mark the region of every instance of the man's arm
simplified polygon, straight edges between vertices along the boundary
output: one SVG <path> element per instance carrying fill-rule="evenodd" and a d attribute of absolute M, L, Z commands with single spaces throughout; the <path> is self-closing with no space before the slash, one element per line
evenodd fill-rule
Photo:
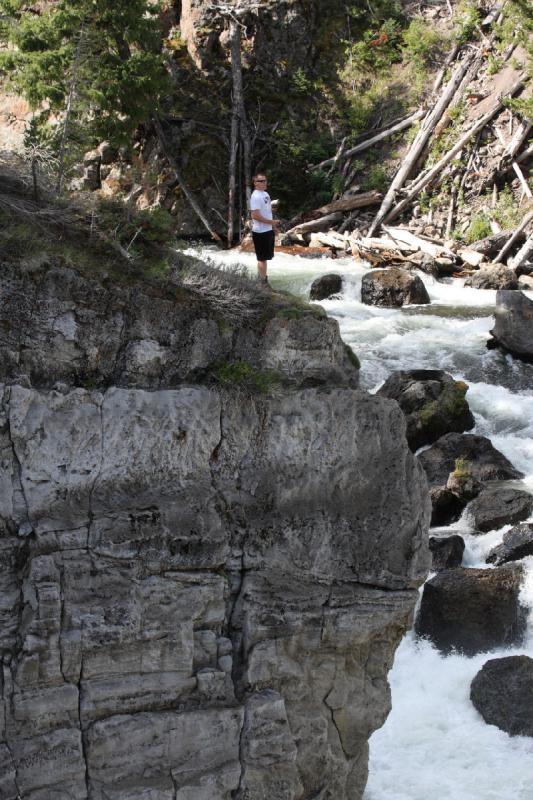
<path fill-rule="evenodd" d="M 267 218 L 263 216 L 259 210 L 252 210 L 251 213 L 252 219 L 265 224 L 271 225 L 276 228 L 279 224 L 279 221 L 271 218 Z"/>

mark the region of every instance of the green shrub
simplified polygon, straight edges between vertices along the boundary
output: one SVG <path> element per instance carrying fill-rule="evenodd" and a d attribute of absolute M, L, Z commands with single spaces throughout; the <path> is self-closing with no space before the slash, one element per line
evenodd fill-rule
<path fill-rule="evenodd" d="M 280 384 L 280 378 L 279 374 L 272 370 L 258 370 L 246 361 L 229 361 L 220 365 L 215 372 L 215 377 L 218 382 L 224 386 L 229 387 L 237 387 L 260 393 L 270 393 Z"/>
<path fill-rule="evenodd" d="M 473 216 L 466 234 L 466 242 L 469 244 L 480 240 L 490 235 L 492 231 L 491 229 L 490 220 L 484 212 Z"/>

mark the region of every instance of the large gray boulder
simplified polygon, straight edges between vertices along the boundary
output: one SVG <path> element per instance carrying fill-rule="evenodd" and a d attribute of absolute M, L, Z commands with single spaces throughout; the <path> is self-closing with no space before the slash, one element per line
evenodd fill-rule
<path fill-rule="evenodd" d="M 400 307 L 406 304 L 427 304 L 431 302 L 426 289 L 420 277 L 400 268 L 391 267 L 386 269 L 374 269 L 364 274 L 362 281 L 361 296 L 362 302 L 369 305 L 392 307 Z"/>
<path fill-rule="evenodd" d="M 441 370 L 410 370 L 393 372 L 379 390 L 377 394 L 396 400 L 406 416 L 408 442 L 411 449 L 415 450 L 422 446 L 431 444 L 445 434 L 451 432 L 463 432 L 474 427 L 475 421 L 465 398 L 468 387 L 464 382 L 454 380 L 452 376 Z"/>
<path fill-rule="evenodd" d="M 444 654 L 454 650 L 469 656 L 499 647 L 521 644 L 526 626 L 527 610 L 519 604 L 519 594 L 523 568 L 517 565 L 506 565 L 493 569 L 473 569 L 463 568 L 451 569 L 440 572 L 425 584 L 415 628 L 418 635 L 429 638 Z"/>
<path fill-rule="evenodd" d="M 299 307 L 280 314 L 275 307 L 244 325 L 220 317 L 201 296 L 176 287 L 99 285 L 53 266 L 35 277 L 5 272 L 1 333 L 0 449 L 3 467 L 0 482 L 0 651 L 4 657 L 0 704 L 0 786 L 3 800 L 95 800 L 260 798 L 295 800 L 325 792 L 339 800 L 361 798 L 366 780 L 369 735 L 384 722 L 391 705 L 387 676 L 398 644 L 410 625 L 419 587 L 429 568 L 427 533 L 430 512 L 424 473 L 406 445 L 403 415 L 396 403 L 355 390 L 356 376 L 335 326 Z M 241 374 L 246 361 L 248 374 L 277 371 L 276 391 L 252 391 L 227 379 Z M 225 367 L 223 385 L 215 380 L 221 360 Z"/>
<path fill-rule="evenodd" d="M 429 547 L 432 554 L 432 570 L 437 571 L 459 567 L 462 563 L 462 559 L 465 547 L 464 539 L 457 534 L 439 536 L 435 535 L 429 537 Z"/>
<path fill-rule="evenodd" d="M 476 675 L 471 683 L 470 700 L 486 722 L 496 726 L 513 736 L 517 735 L 533 737 L 533 660 L 527 656 L 521 655 L 488 660 Z"/>
<path fill-rule="evenodd" d="M 496 293 L 495 324 L 491 332 L 493 339 L 491 345 L 497 345 L 514 355 L 526 361 L 533 360 L 533 302 L 520 291 L 513 291 L 501 290 Z"/>

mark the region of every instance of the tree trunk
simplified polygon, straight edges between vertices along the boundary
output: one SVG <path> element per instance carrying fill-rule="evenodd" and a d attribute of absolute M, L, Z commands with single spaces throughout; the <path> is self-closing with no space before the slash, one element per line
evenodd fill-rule
<path fill-rule="evenodd" d="M 524 218 L 522 221 L 512 234 L 508 240 L 503 246 L 494 260 L 494 263 L 499 263 L 517 240 L 530 222 L 533 220 L 533 211 L 530 211 Z"/>
<path fill-rule="evenodd" d="M 511 268 L 515 269 L 522 265 L 533 253 L 533 234 L 532 232 L 526 241 L 515 256 L 510 262 L 509 265 Z"/>
<path fill-rule="evenodd" d="M 84 23 L 82 22 L 78 38 L 74 60 L 72 67 L 72 74 L 70 82 L 61 138 L 58 157 L 58 174 L 56 186 L 57 194 L 61 193 L 64 176 L 64 163 L 66 147 L 74 101 L 77 89 L 79 63 L 81 58 L 82 46 L 84 35 Z"/>
<path fill-rule="evenodd" d="M 231 62 L 232 84 L 232 144 L 235 126 L 236 142 L 240 140 L 242 145 L 244 181 L 245 186 L 246 204 L 248 209 L 251 192 L 251 166 L 252 160 L 251 145 L 244 99 L 241 53 L 241 24 L 236 20 L 230 17 L 229 26 L 229 43 Z M 230 187 L 235 184 L 235 170 L 236 162 L 232 161 L 233 155 L 233 150 L 230 157 Z M 234 215 L 235 193 L 231 197 L 231 187 L 230 190 L 228 220 Z M 230 233 L 228 229 L 228 241 L 230 244 Z M 233 237 L 233 225 L 231 233 Z"/>

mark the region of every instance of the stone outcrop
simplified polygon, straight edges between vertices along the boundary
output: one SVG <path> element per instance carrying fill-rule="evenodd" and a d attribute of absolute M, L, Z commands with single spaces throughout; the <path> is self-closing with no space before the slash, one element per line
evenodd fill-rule
<path fill-rule="evenodd" d="M 431 302 L 426 289 L 420 277 L 400 268 L 392 267 L 385 269 L 374 269 L 364 274 L 361 289 L 361 300 L 364 304 L 388 307 L 400 307 L 406 304 L 427 304 Z"/>
<path fill-rule="evenodd" d="M 466 655 L 473 655 L 499 647 L 522 643 L 528 611 L 519 603 L 519 592 L 523 571 L 519 565 L 505 565 L 492 569 L 456 568 L 440 572 L 425 584 L 415 629 L 419 635 L 430 639 L 438 649 L 445 653 L 455 650 Z"/>
<path fill-rule="evenodd" d="M 0 792 L 3 800 L 134 800 L 245 800 L 294 800 L 321 795 L 343 800 L 360 798 L 366 781 L 368 737 L 386 718 L 390 705 L 387 677 L 397 645 L 410 623 L 419 585 L 428 568 L 427 531 L 429 508 L 424 472 L 406 446 L 403 414 L 395 403 L 356 390 L 357 372 L 347 355 L 334 322 L 302 309 L 278 309 L 265 303 L 258 319 L 228 325 L 201 295 L 174 285 L 97 283 L 67 269 L 44 265 L 32 272 L 3 271 L 0 353 L 2 357 L 0 439 L 3 469 L 0 484 L 0 651 L 3 669 L 0 715 Z M 220 363 L 277 372 L 277 391 L 252 392 L 215 380 Z"/>
<path fill-rule="evenodd" d="M 441 370 L 410 370 L 393 372 L 379 390 L 377 394 L 396 400 L 406 415 L 408 443 L 412 450 L 433 443 L 444 434 L 451 432 L 463 432 L 474 427 L 475 421 L 465 397 L 468 387 L 464 382 L 454 380 L 452 376 Z"/>
<path fill-rule="evenodd" d="M 471 701 L 486 722 L 498 727 L 511 735 L 533 736 L 533 659 L 522 655 L 488 660 L 472 681 L 470 695 Z"/>
<path fill-rule="evenodd" d="M 524 360 L 529 361 L 533 360 L 533 301 L 520 291 L 502 290 L 496 293 L 495 324 L 491 332 L 493 339 L 489 342 L 489 346 L 499 346 L 514 355 Z"/>

